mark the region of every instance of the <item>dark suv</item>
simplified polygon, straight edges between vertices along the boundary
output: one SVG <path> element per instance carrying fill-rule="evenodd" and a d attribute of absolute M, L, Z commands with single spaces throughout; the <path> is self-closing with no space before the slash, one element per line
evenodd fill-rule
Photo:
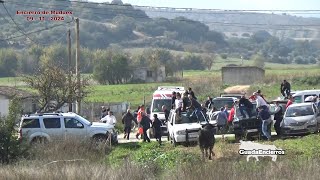
<path fill-rule="evenodd" d="M 229 130 L 231 130 L 235 135 L 236 140 L 245 139 L 249 139 L 255 136 L 257 136 L 259 137 L 261 133 L 261 128 L 262 122 L 257 116 L 256 107 L 256 103 L 251 103 L 253 104 L 253 108 L 251 109 L 251 113 L 252 115 L 249 119 L 247 112 L 245 112 L 246 114 L 246 118 L 243 118 L 240 112 L 240 110 L 238 106 L 236 106 L 235 110 L 234 119 L 231 126 Z"/>

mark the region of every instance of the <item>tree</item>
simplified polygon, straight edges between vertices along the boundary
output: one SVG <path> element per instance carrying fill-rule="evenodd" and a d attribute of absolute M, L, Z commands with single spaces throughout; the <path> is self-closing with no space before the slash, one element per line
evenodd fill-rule
<path fill-rule="evenodd" d="M 0 49 L 0 77 L 2 77 L 15 76 L 18 69 L 18 56 L 16 52 L 12 49 Z"/>
<path fill-rule="evenodd" d="M 68 77 L 67 72 L 58 66 L 52 65 L 54 64 L 47 64 L 41 65 L 37 72 L 31 76 L 24 76 L 23 81 L 31 88 L 37 91 L 39 96 L 38 101 L 40 107 L 39 112 L 46 112 L 50 110 L 54 111 L 62 107 L 65 103 L 72 102 L 76 101 L 78 98 L 83 99 L 88 93 L 86 88 L 88 84 L 87 79 L 83 79 L 81 83 L 81 88 L 80 97 L 78 96 L 77 89 L 77 85 L 76 76 L 72 76 L 71 81 L 70 88 L 70 92 L 69 90 Z M 55 106 L 51 107 L 52 102 L 55 102 Z"/>
<path fill-rule="evenodd" d="M 264 68 L 265 64 L 265 60 L 261 54 L 256 54 L 253 58 L 253 65 L 260 68 Z"/>
<path fill-rule="evenodd" d="M 216 57 L 216 55 L 212 53 L 208 54 L 206 54 L 202 56 L 202 61 L 204 62 L 202 62 L 206 67 L 208 70 L 211 70 L 212 67 L 215 59 Z"/>
<path fill-rule="evenodd" d="M 7 164 L 17 159 L 25 154 L 26 150 L 25 146 L 19 142 L 19 140 L 15 137 L 16 131 L 14 128 L 17 119 L 19 119 L 21 115 L 20 113 L 21 107 L 19 103 L 20 100 L 14 97 L 10 102 L 9 109 L 9 115 L 6 117 L 1 117 L 0 120 L 0 163 L 5 164 Z"/>

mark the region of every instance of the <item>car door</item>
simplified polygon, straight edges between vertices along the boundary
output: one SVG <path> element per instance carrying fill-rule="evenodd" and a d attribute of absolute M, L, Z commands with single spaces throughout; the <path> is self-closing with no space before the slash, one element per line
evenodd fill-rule
<path fill-rule="evenodd" d="M 61 120 L 62 121 L 61 117 L 43 117 L 43 122 L 44 128 L 43 132 L 50 136 L 51 141 L 52 140 L 62 140 L 63 138 L 62 124 Z"/>
<path fill-rule="evenodd" d="M 86 125 L 82 123 L 82 122 L 78 120 L 74 117 L 65 117 L 63 118 L 64 130 L 64 138 L 66 139 L 70 139 L 74 138 L 79 139 L 79 138 L 81 139 L 86 138 L 87 134 L 87 129 Z"/>

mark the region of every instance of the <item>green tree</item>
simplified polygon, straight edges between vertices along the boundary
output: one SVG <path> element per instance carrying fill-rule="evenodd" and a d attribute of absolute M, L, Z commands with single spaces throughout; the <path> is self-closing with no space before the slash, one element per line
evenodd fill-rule
<path fill-rule="evenodd" d="M 16 71 L 19 69 L 18 64 L 18 56 L 15 50 L 11 49 L 0 49 L 0 77 L 16 76 Z"/>
<path fill-rule="evenodd" d="M 9 110 L 9 115 L 6 117 L 1 117 L 0 120 L 0 163 L 5 164 L 3 163 L 7 164 L 16 160 L 20 157 L 26 155 L 27 149 L 25 145 L 19 142 L 19 141 L 15 135 L 16 133 L 16 129 L 15 131 L 14 127 L 16 123 L 16 120 L 20 119 L 21 113 L 20 115 L 21 109 L 20 100 L 16 98 L 14 98 L 10 101 Z"/>
<path fill-rule="evenodd" d="M 37 91 L 39 98 L 38 102 L 40 106 L 39 112 L 46 112 L 50 110 L 54 111 L 62 107 L 65 103 L 72 102 L 76 101 L 78 98 L 83 99 L 88 93 L 87 87 L 88 83 L 87 79 L 82 79 L 81 84 L 81 88 L 80 97 L 78 96 L 77 89 L 78 91 L 77 84 L 76 76 L 72 76 L 71 80 L 71 84 L 68 83 L 68 76 L 67 72 L 58 66 L 56 66 L 53 64 L 48 63 L 40 66 L 37 71 L 34 75 L 26 76 L 23 77 L 23 81 L 31 88 Z M 51 102 L 55 102 L 55 106 L 51 107 Z"/>
<path fill-rule="evenodd" d="M 260 54 L 256 54 L 253 58 L 253 65 L 257 67 L 264 68 L 265 64 L 265 60 L 264 57 Z"/>

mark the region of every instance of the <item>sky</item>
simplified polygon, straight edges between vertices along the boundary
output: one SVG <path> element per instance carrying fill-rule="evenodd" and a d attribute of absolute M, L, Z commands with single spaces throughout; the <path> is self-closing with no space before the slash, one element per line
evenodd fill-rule
<path fill-rule="evenodd" d="M 320 0 L 121 0 L 125 3 L 129 3 L 133 5 L 146 6 L 166 7 L 185 8 L 210 9 L 217 9 L 240 10 L 285 10 L 315 10 L 320 9 Z M 94 2 L 111 2 L 108 0 L 88 0 Z"/>

